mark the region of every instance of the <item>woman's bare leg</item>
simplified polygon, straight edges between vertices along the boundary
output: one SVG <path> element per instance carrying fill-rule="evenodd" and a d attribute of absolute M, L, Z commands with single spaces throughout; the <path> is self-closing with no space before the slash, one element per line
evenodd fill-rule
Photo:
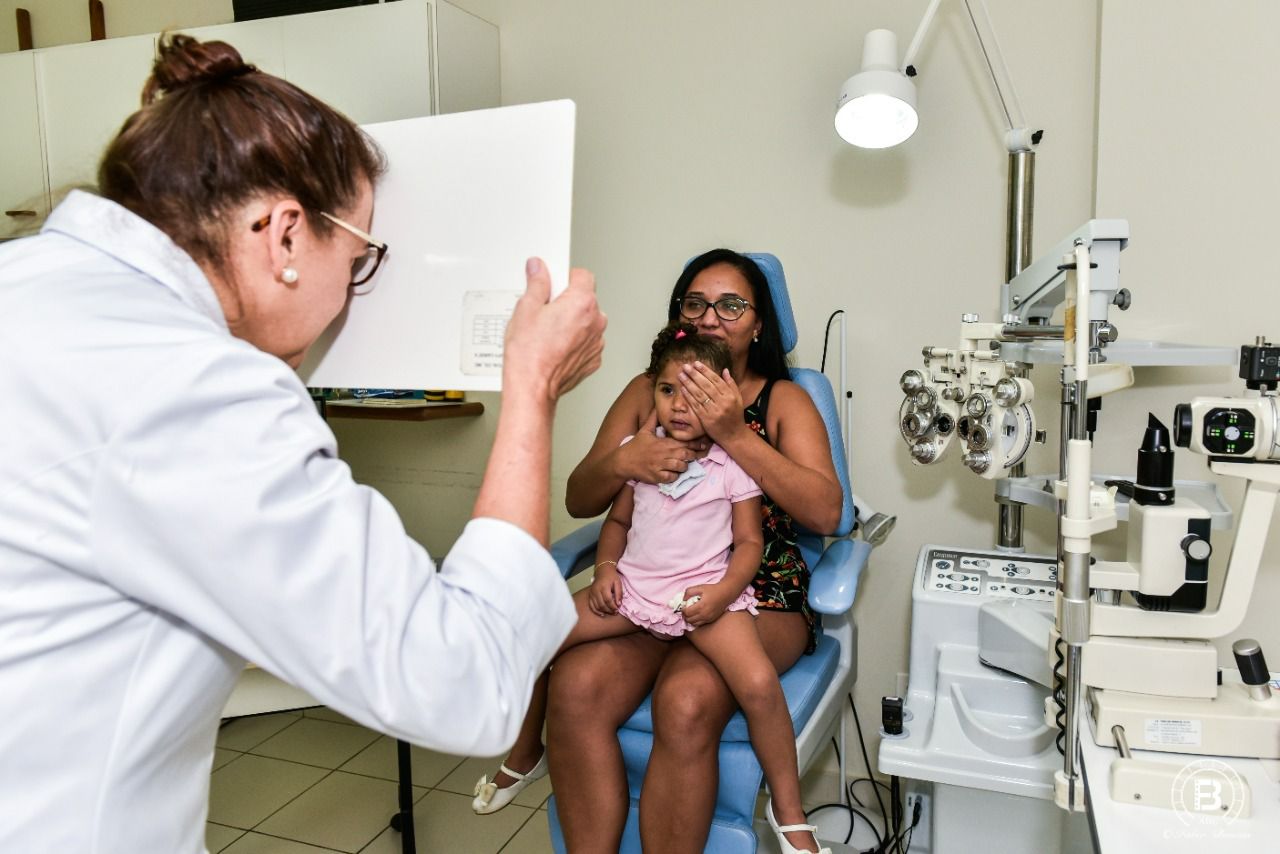
<path fill-rule="evenodd" d="M 544 672 L 535 682 L 529 707 L 516 740 L 503 765 L 524 775 L 532 770 L 543 755 L 542 732 L 546 716 L 548 685 L 548 672 Z M 587 599 L 588 590 L 584 589 L 573 595 L 578 620 L 558 652 L 557 656 L 580 644 L 637 633 L 642 631 L 627 618 L 619 614 L 600 616 L 591 611 Z M 517 780 L 499 770 L 495 775 L 494 781 L 499 789 L 507 788 Z"/>
<path fill-rule="evenodd" d="M 687 642 L 678 643 L 660 672 L 654 691 L 654 744 L 641 796 L 641 835 L 645 851 L 702 852 L 711 826 L 718 785 L 718 746 L 725 726 L 738 706 L 715 666 Z M 756 622 L 762 644 L 778 674 L 790 668 L 803 652 L 808 640 L 807 624 L 800 613 L 761 613 Z"/>
<path fill-rule="evenodd" d="M 568 850 L 576 854 L 617 853 L 629 808 L 629 793 L 617 731 L 648 694 L 667 654 L 678 645 L 658 640 L 644 633 L 575 646 L 557 659 L 552 669 L 547 705 L 547 750 L 560 822 Z"/>
<path fill-rule="evenodd" d="M 773 815 L 779 825 L 805 824 L 806 820 L 801 801 L 799 775 L 793 727 L 778 675 L 762 646 L 755 624 L 755 617 L 744 611 L 725 614 L 688 635 L 690 643 L 716 666 L 745 715 L 752 746 L 769 785 Z M 815 837 L 807 831 L 785 834 L 791 845 L 799 850 L 818 851 Z"/>

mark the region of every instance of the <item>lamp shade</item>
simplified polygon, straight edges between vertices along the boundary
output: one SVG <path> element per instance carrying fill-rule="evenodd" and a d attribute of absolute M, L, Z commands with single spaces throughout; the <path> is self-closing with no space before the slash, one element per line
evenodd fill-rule
<path fill-rule="evenodd" d="M 839 95 L 835 117 L 835 128 L 840 137 L 854 145 L 866 148 L 884 148 L 899 144 L 909 138 L 918 127 L 915 85 L 897 68 L 897 39 L 892 31 L 880 29 L 869 32 L 865 38 L 861 70 L 845 82 Z"/>

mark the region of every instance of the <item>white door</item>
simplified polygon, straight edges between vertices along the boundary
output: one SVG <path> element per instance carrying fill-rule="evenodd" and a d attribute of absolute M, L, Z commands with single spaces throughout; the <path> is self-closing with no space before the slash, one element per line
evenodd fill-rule
<path fill-rule="evenodd" d="M 37 52 L 36 67 L 45 131 L 49 187 L 54 205 L 70 190 L 81 185 L 96 185 L 97 166 L 107 144 L 114 138 L 126 118 L 140 107 L 142 89 L 154 61 L 155 35 L 142 35 L 45 49 Z"/>
<path fill-rule="evenodd" d="M 34 54 L 28 51 L 0 54 L 0 116 L 4 117 L 3 154 L 0 158 L 0 239 L 19 236 L 37 231 L 49 211 L 43 156 L 41 151 Z"/>

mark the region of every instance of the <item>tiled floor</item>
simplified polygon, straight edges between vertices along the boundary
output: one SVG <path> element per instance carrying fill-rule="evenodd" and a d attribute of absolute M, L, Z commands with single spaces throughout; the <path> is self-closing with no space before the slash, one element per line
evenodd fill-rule
<path fill-rule="evenodd" d="M 323 854 L 330 851 L 352 854 L 400 854 L 400 835 L 387 826 L 397 804 L 397 766 L 394 740 L 366 729 L 325 708 L 235 719 L 220 730 L 212 777 L 206 841 L 210 854 Z M 545 806 L 551 791 L 549 780 L 537 781 L 501 812 L 480 818 L 469 810 L 475 780 L 497 767 L 498 760 L 449 756 L 413 748 L 414 815 L 419 852 L 459 852 L 469 854 L 551 854 Z"/>
<path fill-rule="evenodd" d="M 401 854 L 401 835 L 389 828 L 389 819 L 398 807 L 398 778 L 395 740 L 366 729 L 329 709 L 314 709 L 232 719 L 220 729 L 212 776 L 206 843 L 210 854 Z M 482 774 L 492 774 L 501 758 L 463 758 L 416 748 L 412 749 L 416 841 L 420 854 L 552 854 L 545 806 L 552 789 L 548 777 L 534 783 L 501 812 L 477 817 L 470 809 L 474 784 Z M 833 785 L 816 769 L 802 781 L 803 802 L 813 805 L 834 800 Z M 757 819 L 762 854 L 776 850 L 761 817 L 765 796 L 762 792 Z"/>

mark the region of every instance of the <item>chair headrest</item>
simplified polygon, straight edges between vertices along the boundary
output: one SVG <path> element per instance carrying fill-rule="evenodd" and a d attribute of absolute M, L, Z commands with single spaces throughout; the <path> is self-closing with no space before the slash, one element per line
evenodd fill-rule
<path fill-rule="evenodd" d="M 762 271 L 767 281 L 779 324 L 782 345 L 784 353 L 790 353 L 794 348 L 798 340 L 798 332 L 786 284 L 785 276 L 781 262 L 776 256 L 770 253 L 749 252 L 744 254 L 753 260 Z"/>

